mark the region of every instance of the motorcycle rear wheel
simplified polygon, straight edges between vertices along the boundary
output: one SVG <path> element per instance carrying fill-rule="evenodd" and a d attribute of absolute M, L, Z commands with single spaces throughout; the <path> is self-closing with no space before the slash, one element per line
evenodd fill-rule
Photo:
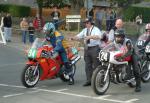
<path fill-rule="evenodd" d="M 91 81 L 92 88 L 95 94 L 96 93 L 98 95 L 102 95 L 108 90 L 110 83 L 110 77 L 108 73 L 108 75 L 105 82 L 103 81 L 104 79 L 107 68 L 107 67 L 102 66 L 98 66 L 94 71 L 92 77 L 92 83 Z"/>
<path fill-rule="evenodd" d="M 150 61 L 147 61 L 146 65 L 144 66 L 145 68 L 143 69 L 148 69 L 148 70 L 145 74 L 145 75 L 141 77 L 141 80 L 145 83 L 149 82 L 150 80 Z"/>
<path fill-rule="evenodd" d="M 33 75 L 36 66 L 32 65 L 26 65 L 22 72 L 21 79 L 23 85 L 28 88 L 32 88 L 38 83 L 40 76 L 40 72 L 38 67 L 34 76 L 34 73 Z"/>

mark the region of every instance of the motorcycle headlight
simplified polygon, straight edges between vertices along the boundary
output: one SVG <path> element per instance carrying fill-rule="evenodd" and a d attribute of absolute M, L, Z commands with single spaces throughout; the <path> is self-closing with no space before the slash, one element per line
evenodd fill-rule
<path fill-rule="evenodd" d="M 40 57 L 46 58 L 50 56 L 49 55 L 48 52 L 43 50 L 41 53 Z"/>
<path fill-rule="evenodd" d="M 101 51 L 99 54 L 99 60 L 102 61 L 108 62 L 109 61 L 110 53 L 108 52 Z"/>

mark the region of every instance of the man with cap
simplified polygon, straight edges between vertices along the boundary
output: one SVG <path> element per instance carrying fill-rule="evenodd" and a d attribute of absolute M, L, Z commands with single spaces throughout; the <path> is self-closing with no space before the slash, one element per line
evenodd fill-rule
<path fill-rule="evenodd" d="M 95 26 L 94 25 L 93 19 L 91 18 L 86 18 L 84 22 L 85 23 L 85 27 L 80 33 L 70 39 L 75 40 L 85 39 L 84 40 L 84 44 L 86 45 L 84 49 L 84 53 L 85 69 L 87 79 L 84 85 L 82 86 L 90 86 L 91 84 L 91 80 L 92 74 L 94 70 L 100 63 L 97 57 L 98 57 L 98 54 L 100 50 L 99 46 L 101 42 L 100 39 L 102 39 L 102 34 L 100 30 Z"/>

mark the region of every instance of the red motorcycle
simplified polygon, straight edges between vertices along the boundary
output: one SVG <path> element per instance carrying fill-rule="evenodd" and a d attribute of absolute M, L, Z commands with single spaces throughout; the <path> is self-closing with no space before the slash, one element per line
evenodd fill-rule
<path fill-rule="evenodd" d="M 53 52 L 53 48 L 51 44 L 50 44 L 45 40 L 37 38 L 36 39 L 33 44 L 28 53 L 28 60 L 24 69 L 23 68 L 22 77 L 22 83 L 25 87 L 30 88 L 34 87 L 38 82 L 39 80 L 52 79 L 59 77 L 62 81 L 67 82 L 69 80 L 64 74 L 64 64 L 61 59 L 60 55 L 56 52 Z M 72 73 L 74 76 L 76 69 L 76 63 L 80 58 L 80 54 L 79 56 L 78 51 L 75 47 L 71 47 L 67 49 L 67 54 L 70 64 L 72 68 Z"/>

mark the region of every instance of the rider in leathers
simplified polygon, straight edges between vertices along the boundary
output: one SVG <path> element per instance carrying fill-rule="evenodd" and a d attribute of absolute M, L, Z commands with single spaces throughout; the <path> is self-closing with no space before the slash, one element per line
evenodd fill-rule
<path fill-rule="evenodd" d="M 124 55 L 121 55 L 123 56 L 117 58 L 118 60 L 122 60 L 129 56 L 131 56 L 132 60 L 131 61 L 133 62 L 129 62 L 130 67 L 131 65 L 133 66 L 133 70 L 136 82 L 136 85 L 135 92 L 140 92 L 141 90 L 141 81 L 140 72 L 140 68 L 138 67 L 137 60 L 137 56 L 134 50 L 131 40 L 126 38 L 125 36 L 125 32 L 124 29 L 120 28 L 122 29 L 117 29 L 115 32 L 115 40 L 113 42 L 116 48 L 120 48 L 121 49 L 123 47 L 127 48 L 126 49 Z M 130 71 L 129 67 L 127 71 L 127 72 Z M 129 77 L 126 77 L 126 79 L 129 79 Z"/>
<path fill-rule="evenodd" d="M 43 32 L 45 35 L 46 40 L 50 42 L 52 45 L 54 49 L 54 52 L 58 52 L 61 57 L 62 61 L 64 62 L 65 70 L 64 76 L 68 75 L 69 77 L 69 85 L 73 85 L 74 83 L 74 79 L 71 71 L 72 71 L 71 67 L 68 61 L 67 55 L 65 50 L 65 46 L 64 48 L 65 45 L 63 45 L 64 40 L 64 36 L 62 35 L 61 34 L 61 33 L 55 30 L 55 27 L 53 23 L 49 22 L 45 24 L 43 28 Z"/>
<path fill-rule="evenodd" d="M 135 47 L 137 47 L 134 49 L 138 49 L 136 51 L 137 55 L 138 53 L 139 59 L 140 60 L 144 61 L 142 60 L 146 58 L 142 58 L 144 57 L 143 52 L 140 52 L 140 50 L 145 50 L 146 45 L 150 42 L 150 23 L 149 23 L 147 24 L 146 24 L 145 28 L 145 32 L 141 35 L 139 37 Z"/>
<path fill-rule="evenodd" d="M 143 34 L 147 36 L 147 38 L 145 42 L 145 47 L 150 41 L 150 23 L 148 23 L 147 25 L 146 23 L 145 30 L 146 32 Z"/>

